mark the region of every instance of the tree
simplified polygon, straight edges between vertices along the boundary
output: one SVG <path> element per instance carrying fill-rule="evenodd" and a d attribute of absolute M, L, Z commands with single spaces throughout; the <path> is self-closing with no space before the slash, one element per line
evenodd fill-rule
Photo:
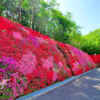
<path fill-rule="evenodd" d="M 100 29 L 98 29 L 94 30 L 94 31 L 89 33 L 88 35 L 84 36 L 85 42 L 84 44 L 86 45 L 82 46 L 82 49 L 90 54 L 96 54 L 94 53 L 99 54 L 100 54 Z"/>

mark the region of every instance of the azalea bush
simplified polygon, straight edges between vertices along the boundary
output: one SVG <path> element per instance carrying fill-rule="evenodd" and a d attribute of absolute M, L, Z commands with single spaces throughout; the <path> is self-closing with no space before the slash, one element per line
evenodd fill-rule
<path fill-rule="evenodd" d="M 86 53 L 80 50 L 79 50 L 76 48 L 70 45 L 66 44 L 65 44 L 58 42 L 58 44 L 61 48 L 64 53 L 64 54 L 66 58 L 67 62 L 69 62 L 70 69 L 72 70 L 73 75 L 79 75 L 92 69 L 95 68 L 95 64 L 93 60 L 94 59 L 90 59 L 92 58 Z"/>
<path fill-rule="evenodd" d="M 94 63 L 88 54 L 85 53 L 67 44 L 64 44 L 51 39 L 47 36 L 45 36 L 36 31 L 29 28 L 23 26 L 17 23 L 12 22 L 7 19 L 3 17 L 0 17 L 0 98 L 6 97 L 6 100 L 13 100 L 19 97 L 48 86 L 60 81 L 62 81 L 67 78 L 71 77 L 73 75 L 78 75 L 83 73 L 91 69 L 95 68 L 95 64 Z"/>
<path fill-rule="evenodd" d="M 95 55 L 90 55 L 93 60 L 96 64 L 98 67 L 100 64 L 100 54 L 93 54 Z"/>

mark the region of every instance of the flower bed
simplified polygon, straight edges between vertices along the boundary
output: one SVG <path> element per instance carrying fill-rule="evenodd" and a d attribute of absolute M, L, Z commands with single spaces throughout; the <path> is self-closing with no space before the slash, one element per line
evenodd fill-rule
<path fill-rule="evenodd" d="M 94 55 L 90 55 L 90 56 L 96 64 L 98 67 L 100 64 L 100 54 L 96 54 Z"/>
<path fill-rule="evenodd" d="M 85 53 L 67 44 L 65 44 L 55 41 L 51 39 L 47 36 L 45 36 L 29 28 L 23 26 L 17 23 L 12 22 L 7 19 L 3 17 L 0 17 L 0 98 L 8 100 L 13 100 L 21 96 L 46 87 L 59 81 L 63 81 L 63 80 L 72 76 L 73 75 L 78 75 L 83 73 L 93 68 L 95 68 L 95 65 L 91 58 Z"/>

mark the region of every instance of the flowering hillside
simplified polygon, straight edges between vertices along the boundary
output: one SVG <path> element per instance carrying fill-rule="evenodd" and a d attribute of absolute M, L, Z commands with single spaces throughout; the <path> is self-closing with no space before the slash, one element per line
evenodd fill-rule
<path fill-rule="evenodd" d="M 39 89 L 44 88 L 56 82 L 61 81 L 72 76 L 73 75 L 78 75 L 83 73 L 91 69 L 95 68 L 95 64 L 89 56 L 89 55 L 67 44 L 64 44 L 51 39 L 47 36 L 45 36 L 29 28 L 23 26 L 17 23 L 12 22 L 7 19 L 3 17 L 0 17 L 0 98 L 3 98 L 7 100 L 13 100 L 23 95 L 25 95 Z"/>

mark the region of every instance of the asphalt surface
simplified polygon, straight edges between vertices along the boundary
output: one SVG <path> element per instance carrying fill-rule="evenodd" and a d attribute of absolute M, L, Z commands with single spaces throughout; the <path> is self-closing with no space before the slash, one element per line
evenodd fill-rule
<path fill-rule="evenodd" d="M 34 98 L 30 98 L 29 100 L 100 100 L 100 68 L 95 70 L 94 70 L 91 72 L 84 75 L 80 78 L 73 81 L 67 84 L 65 84 L 65 85 L 51 91 L 45 94 Z"/>

